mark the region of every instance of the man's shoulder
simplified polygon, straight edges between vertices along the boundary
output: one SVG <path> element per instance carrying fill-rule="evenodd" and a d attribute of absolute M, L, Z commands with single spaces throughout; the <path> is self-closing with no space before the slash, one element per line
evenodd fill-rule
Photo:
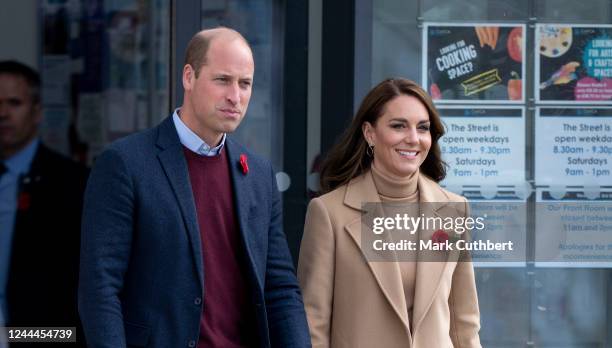
<path fill-rule="evenodd" d="M 108 153 L 112 153 L 128 159 L 138 158 L 142 158 L 155 152 L 156 144 L 158 141 L 160 133 L 164 127 L 168 128 L 168 119 L 165 119 L 159 124 L 151 128 L 131 134 L 116 140 L 106 146 L 101 155 Z"/>
<path fill-rule="evenodd" d="M 110 150 L 125 154 L 136 153 L 143 150 L 143 147 L 149 147 L 155 144 L 155 134 L 157 134 L 157 130 L 158 126 L 152 128 L 128 135 L 122 138 L 116 140 L 111 143 L 107 146 L 105 150 Z"/>
<path fill-rule="evenodd" d="M 235 155 L 238 159 L 240 155 L 245 155 L 250 168 L 255 165 L 258 169 L 263 168 L 270 169 L 271 165 L 270 160 L 261 155 L 258 154 L 236 140 L 228 136 L 226 142 L 226 146 L 227 146 L 236 153 Z"/>
<path fill-rule="evenodd" d="M 85 165 L 74 160 L 56 151 L 41 143 L 37 150 L 32 167 L 34 169 L 46 172 L 52 171 L 61 173 L 67 175 L 84 176 L 88 176 L 88 169 Z"/>

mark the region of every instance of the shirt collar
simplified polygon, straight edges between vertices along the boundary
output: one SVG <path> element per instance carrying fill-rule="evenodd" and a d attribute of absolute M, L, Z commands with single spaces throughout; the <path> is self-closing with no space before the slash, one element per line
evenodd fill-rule
<path fill-rule="evenodd" d="M 173 114 L 173 120 L 181 143 L 190 150 L 200 155 L 212 157 L 219 155 L 225 143 L 226 137 L 225 132 L 219 145 L 213 148 L 205 142 L 195 133 L 188 127 L 186 126 L 179 116 L 178 111 L 179 113 L 180 108 L 176 108 Z"/>
<path fill-rule="evenodd" d="M 39 145 L 40 141 L 39 139 L 35 139 L 29 144 L 24 148 L 9 158 L 4 162 L 9 172 L 13 173 L 17 175 L 21 175 L 27 173 L 29 169 Z"/>

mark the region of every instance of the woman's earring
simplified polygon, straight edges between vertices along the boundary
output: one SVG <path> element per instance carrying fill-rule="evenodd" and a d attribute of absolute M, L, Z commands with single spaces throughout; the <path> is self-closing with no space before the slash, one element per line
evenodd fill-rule
<path fill-rule="evenodd" d="M 369 144 L 368 142 L 368 147 L 366 149 L 366 154 L 370 157 L 374 157 L 374 151 L 373 153 L 374 146 L 373 144 Z"/>

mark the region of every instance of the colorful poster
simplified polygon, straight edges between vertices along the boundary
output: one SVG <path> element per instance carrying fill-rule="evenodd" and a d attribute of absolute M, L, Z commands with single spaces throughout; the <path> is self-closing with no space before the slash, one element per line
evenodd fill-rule
<path fill-rule="evenodd" d="M 525 73 L 525 26 L 521 24 L 496 24 L 492 23 L 454 24 L 426 23 L 423 32 L 422 83 L 434 100 L 439 103 L 510 103 L 519 104 L 524 101 L 523 80 Z"/>
<path fill-rule="evenodd" d="M 439 140 L 443 159 L 449 166 L 444 183 L 450 185 L 482 185 L 513 184 L 522 185 L 525 179 L 525 126 L 524 109 L 515 107 L 491 107 L 475 108 L 453 107 L 438 108 L 442 119 L 446 126 L 446 134 Z"/>
<path fill-rule="evenodd" d="M 593 25 L 551 24 L 537 24 L 535 31 L 536 48 L 535 53 L 535 69 L 536 83 L 535 90 L 536 102 L 544 103 L 575 102 L 586 104 L 610 104 L 612 100 L 612 25 Z"/>
<path fill-rule="evenodd" d="M 566 107 L 562 108 L 536 108 L 535 147 L 535 180 L 537 185 L 570 185 L 593 186 L 612 185 L 612 107 L 588 108 Z"/>

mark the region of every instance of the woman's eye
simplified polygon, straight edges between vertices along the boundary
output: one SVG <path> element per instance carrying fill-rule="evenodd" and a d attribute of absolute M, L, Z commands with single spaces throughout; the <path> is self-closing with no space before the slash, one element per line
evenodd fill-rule
<path fill-rule="evenodd" d="M 428 125 L 423 125 L 419 126 L 419 129 L 424 131 L 428 131 L 430 130 L 430 126 Z"/>
<path fill-rule="evenodd" d="M 404 125 L 402 124 L 393 124 L 392 123 L 391 128 L 395 129 L 399 129 L 404 128 Z"/>

